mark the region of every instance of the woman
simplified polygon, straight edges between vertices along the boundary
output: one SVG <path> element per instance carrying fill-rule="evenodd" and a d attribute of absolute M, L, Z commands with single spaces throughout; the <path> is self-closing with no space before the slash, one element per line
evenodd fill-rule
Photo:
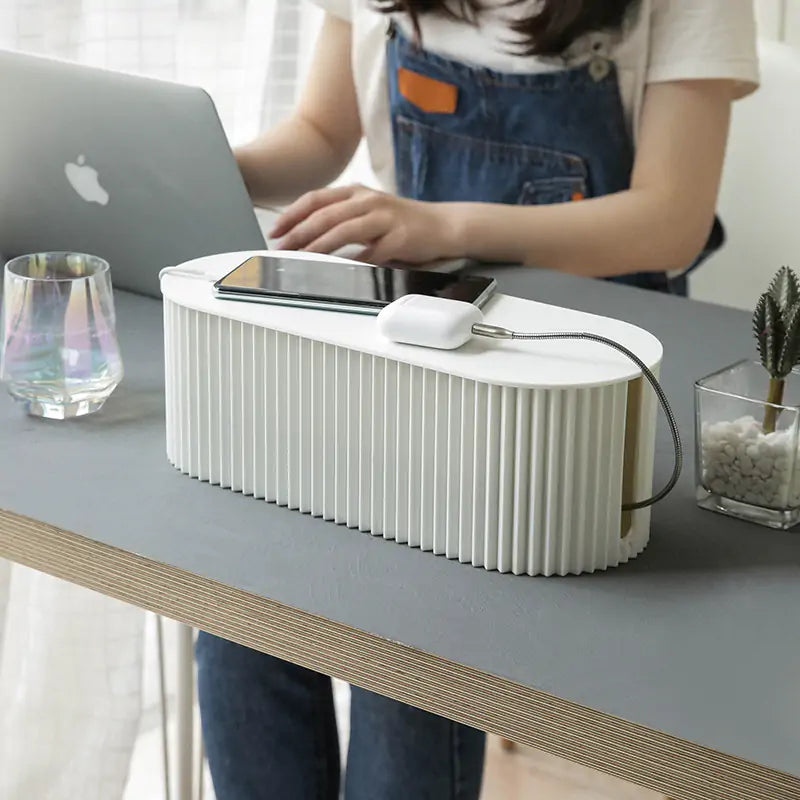
<path fill-rule="evenodd" d="M 283 248 L 327 252 L 360 243 L 364 260 L 421 262 L 450 257 L 513 262 L 618 281 L 656 290 L 685 293 L 685 272 L 721 244 L 722 232 L 714 214 L 732 103 L 758 84 L 752 3 L 745 0 L 317 0 L 327 11 L 306 88 L 292 117 L 235 154 L 249 191 L 258 204 L 292 201 L 272 231 Z M 199 688 L 204 729 L 218 800 L 332 798 L 339 797 L 339 757 L 329 678 L 203 634 L 198 641 Z M 353 688 L 345 800 L 440 799 L 477 800 L 480 788 L 484 740 L 479 732 Z M 381 191 L 358 186 L 325 188 L 346 166 L 364 136 Z"/>

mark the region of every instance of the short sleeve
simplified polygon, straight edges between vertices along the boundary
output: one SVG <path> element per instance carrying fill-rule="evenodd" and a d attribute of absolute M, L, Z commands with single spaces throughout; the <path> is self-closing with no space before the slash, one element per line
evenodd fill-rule
<path fill-rule="evenodd" d="M 346 21 L 352 21 L 352 7 L 351 0 L 311 0 L 312 3 L 323 10 L 332 14 Z"/>
<path fill-rule="evenodd" d="M 647 83 L 697 79 L 731 79 L 737 86 L 736 97 L 743 97 L 756 89 L 759 83 L 755 14 L 752 0 L 653 0 L 649 56 L 646 77 Z"/>

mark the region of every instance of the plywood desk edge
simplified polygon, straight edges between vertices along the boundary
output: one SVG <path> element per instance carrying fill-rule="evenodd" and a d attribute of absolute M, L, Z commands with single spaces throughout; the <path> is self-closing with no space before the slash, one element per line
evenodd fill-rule
<path fill-rule="evenodd" d="M 668 795 L 674 800 L 800 800 L 800 778 L 706 748 L 415 648 L 267 599 L 0 508 L 0 555 L 13 561 L 354 684 L 444 716 L 607 773 Z"/>

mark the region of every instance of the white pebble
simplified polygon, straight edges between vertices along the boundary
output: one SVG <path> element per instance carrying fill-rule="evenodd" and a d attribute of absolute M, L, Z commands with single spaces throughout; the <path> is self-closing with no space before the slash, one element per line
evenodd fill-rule
<path fill-rule="evenodd" d="M 760 458 L 756 464 L 756 468 L 757 468 L 759 472 L 767 474 L 773 470 L 773 462 L 769 457 L 765 456 Z"/>
<path fill-rule="evenodd" d="M 800 503 L 800 469 L 789 470 L 799 453 L 794 450 L 799 447 L 787 430 L 764 434 L 759 423 L 752 417 L 745 417 L 733 422 L 705 423 L 701 426 L 701 450 L 704 485 L 717 494 L 750 503 L 778 507 Z"/>

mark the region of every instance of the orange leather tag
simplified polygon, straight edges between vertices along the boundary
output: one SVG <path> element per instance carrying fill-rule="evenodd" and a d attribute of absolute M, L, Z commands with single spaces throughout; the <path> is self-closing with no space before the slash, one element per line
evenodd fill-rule
<path fill-rule="evenodd" d="M 398 89 L 404 98 L 426 112 L 434 113 L 451 114 L 456 111 L 458 90 L 454 85 L 428 77 L 400 66 L 397 71 Z"/>

